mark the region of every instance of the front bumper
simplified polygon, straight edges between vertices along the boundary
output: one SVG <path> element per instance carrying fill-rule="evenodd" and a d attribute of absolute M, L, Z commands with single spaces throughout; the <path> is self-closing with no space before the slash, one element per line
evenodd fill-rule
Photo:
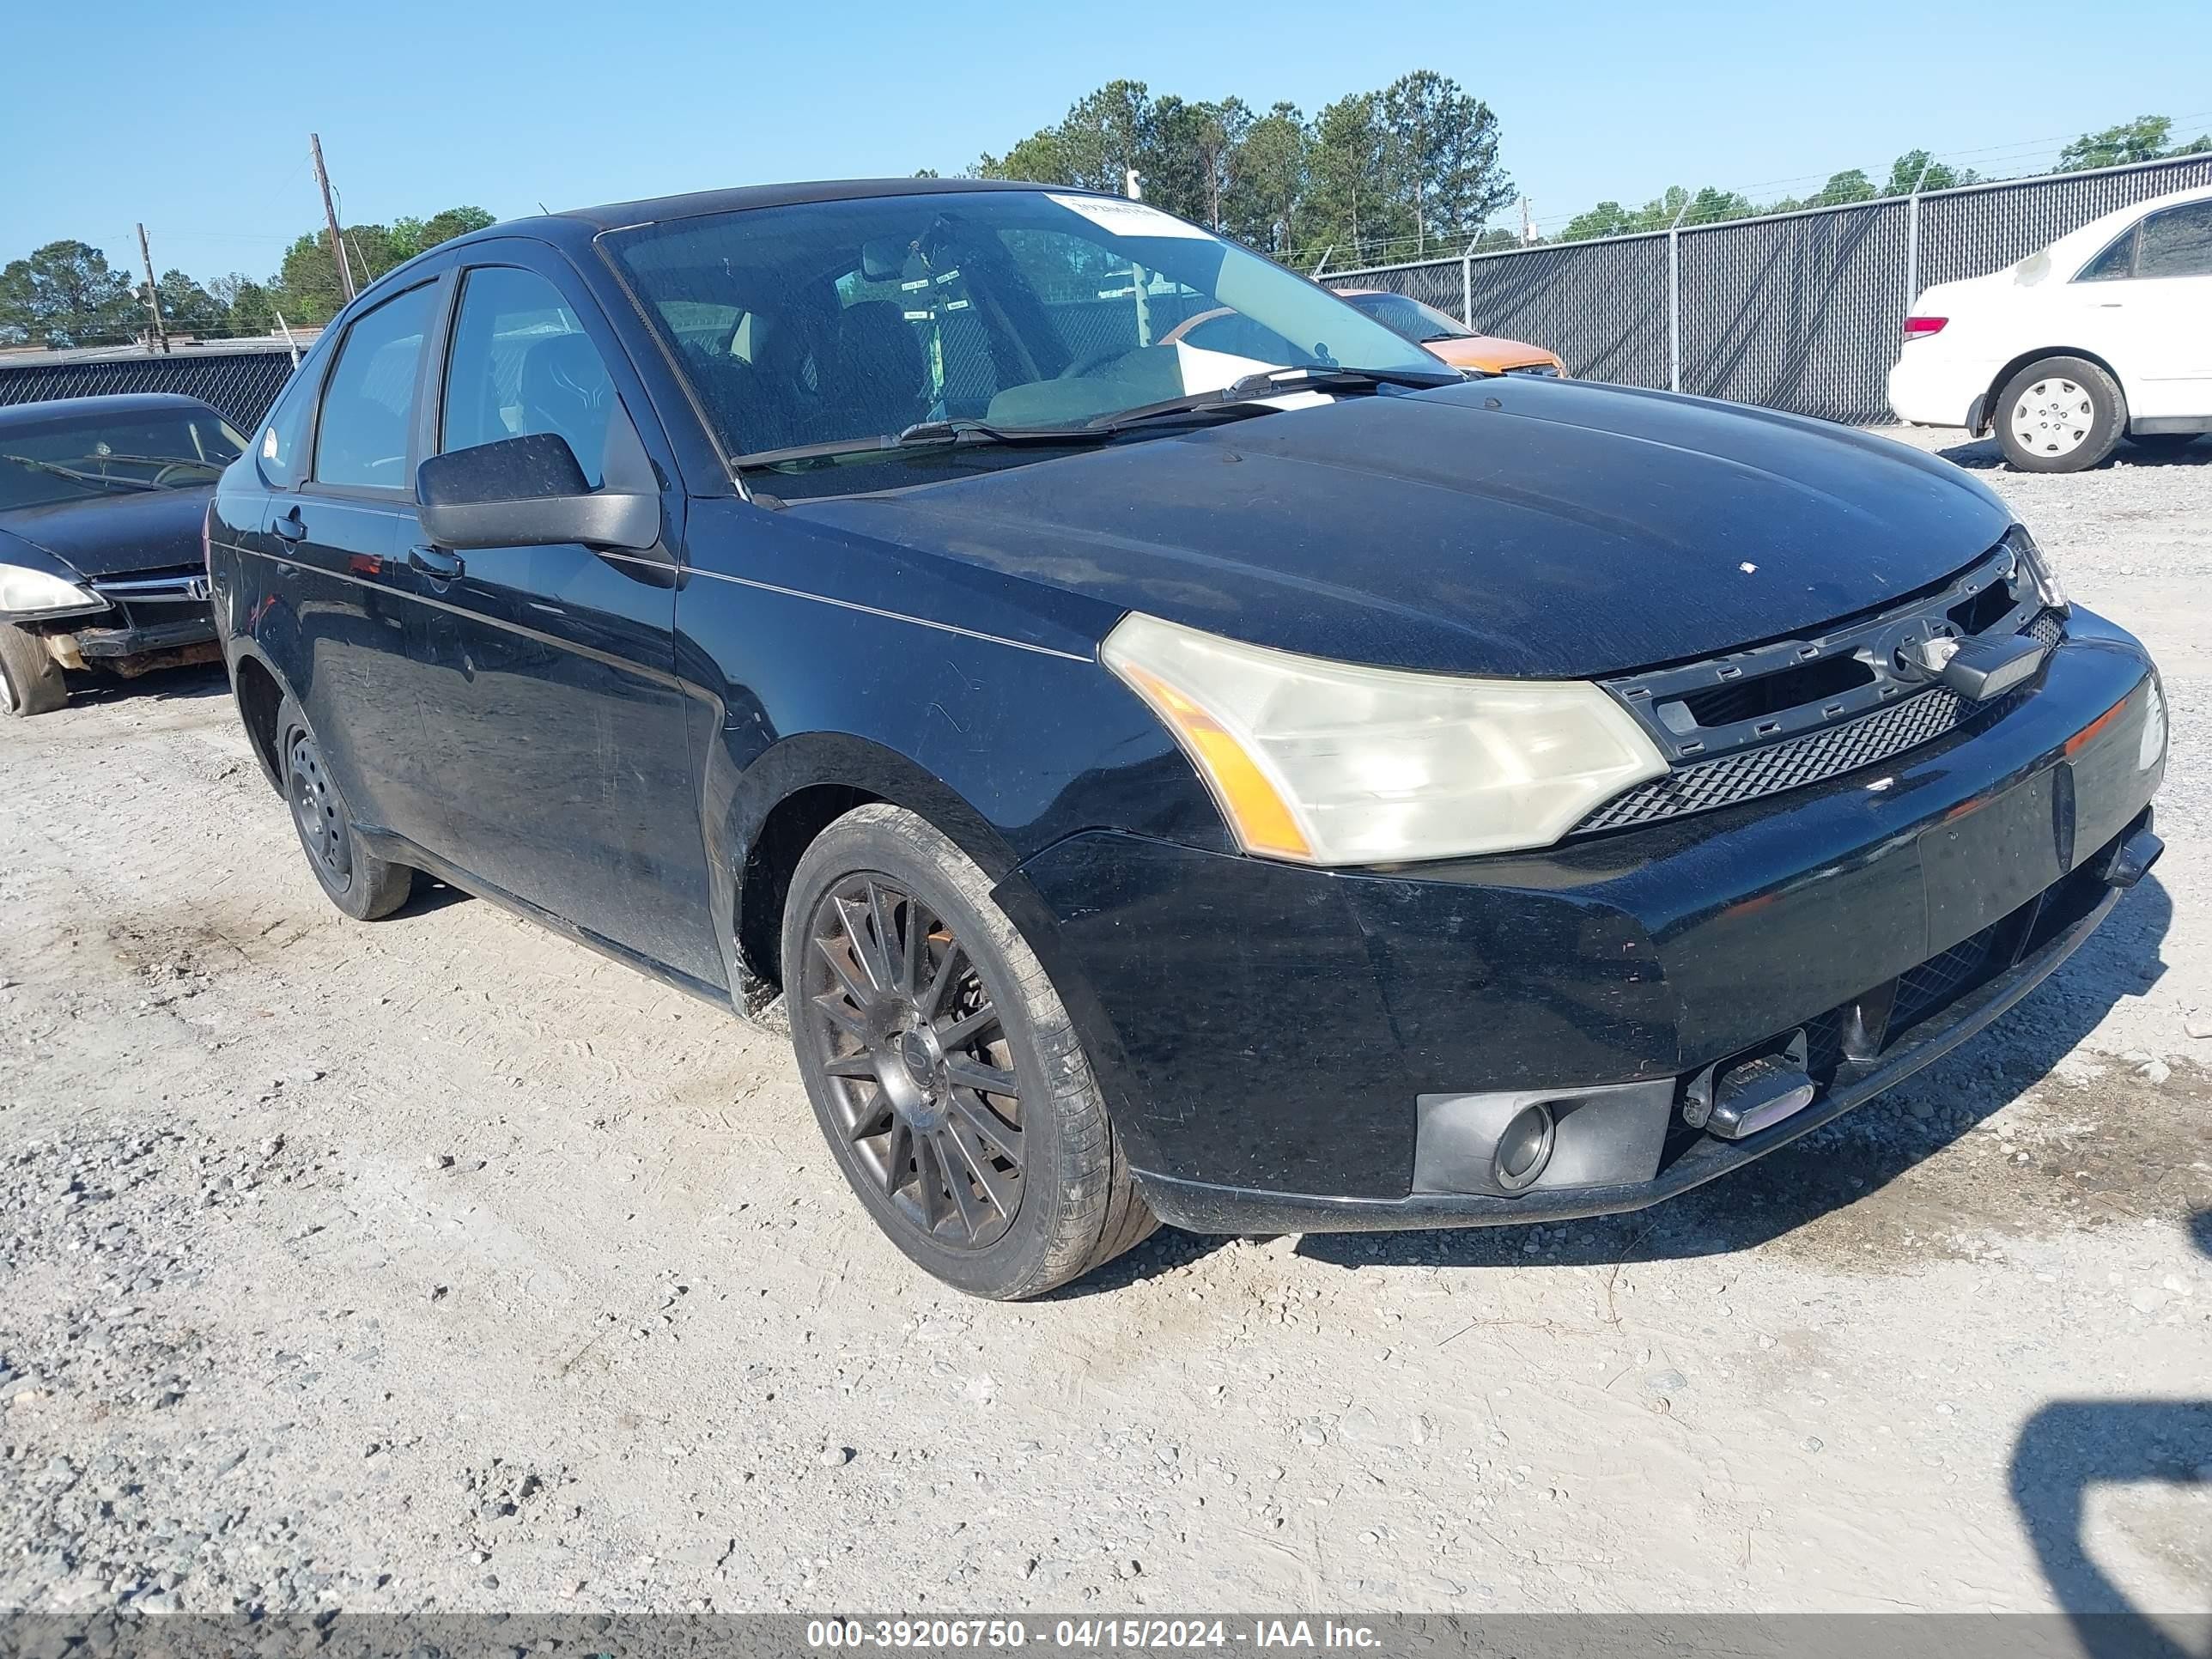
<path fill-rule="evenodd" d="M 218 661 L 222 659 L 212 615 L 203 611 L 193 616 L 143 625 L 53 627 L 39 630 L 49 653 L 66 668 L 80 670 L 97 666 L 130 678 L 156 669 Z"/>
<path fill-rule="evenodd" d="M 1070 838 L 1032 859 L 1000 890 L 1063 991 L 1152 1206 L 1166 1220 L 1201 1230 L 1252 1231 L 1479 1224 L 1633 1209 L 1721 1175 L 1850 1109 L 1971 1035 L 2057 968 L 2110 908 L 2112 861 L 2125 840 L 2144 830 L 2164 751 L 2141 763 L 2154 672 L 2141 647 L 2123 631 L 2078 610 L 2036 684 L 1946 737 L 1878 767 L 1743 805 L 1521 854 L 1387 871 L 1319 872 L 1098 831 Z M 1416 1189 L 1424 1098 L 1504 1091 L 1559 1097 L 1632 1085 L 1665 1103 L 1663 1138 L 1637 1131 L 1639 1178 L 1571 1186 L 1545 1179 L 1521 1196 Z M 1941 989 L 1873 1054 L 1826 1056 L 1814 1102 L 1771 1127 L 1729 1143 L 1686 1127 L 1674 1102 L 1683 1081 L 1796 1029 L 1832 1033 L 1838 1017 L 1893 981 Z"/>

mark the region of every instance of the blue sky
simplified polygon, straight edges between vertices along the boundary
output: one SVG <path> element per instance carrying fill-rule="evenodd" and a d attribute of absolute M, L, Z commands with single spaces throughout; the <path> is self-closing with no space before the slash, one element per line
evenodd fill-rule
<path fill-rule="evenodd" d="M 2050 157 L 2068 133 L 2148 112 L 2195 116 L 2190 134 L 2212 127 L 2212 0 L 2138 0 L 2095 8 L 2024 0 L 2002 7 L 1735 5 L 1375 3 L 1224 0 L 1192 6 L 848 1 L 825 6 L 392 0 L 374 8 L 191 10 L 115 0 L 99 7 L 96 63 L 82 8 L 27 0 L 9 21 L 10 86 L 0 118 L 0 261 L 69 234 L 135 259 L 134 221 L 146 222 L 160 266 L 266 276 L 291 237 L 319 223 L 306 136 L 319 130 L 349 221 L 373 222 L 475 203 L 500 216 L 751 181 L 956 170 L 1058 118 L 1076 96 L 1118 75 L 1191 97 L 1291 98 L 1306 109 L 1423 66 L 1452 76 L 1498 112 L 1505 165 L 1545 225 L 1607 197 L 1639 203 L 1674 183 L 1739 188 L 1759 200 L 1921 144 L 1990 171 L 2021 171 Z"/>

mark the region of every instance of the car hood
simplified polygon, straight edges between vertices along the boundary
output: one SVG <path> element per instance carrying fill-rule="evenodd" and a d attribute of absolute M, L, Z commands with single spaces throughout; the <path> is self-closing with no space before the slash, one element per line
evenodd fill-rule
<path fill-rule="evenodd" d="M 1879 606 L 1958 570 L 2000 539 L 2010 518 L 1994 494 L 1946 462 L 1850 428 L 1736 405 L 1583 383 L 1519 379 L 1353 398 L 940 483 L 793 504 L 793 514 L 899 546 L 970 562 L 1260 645 L 1373 665 L 1541 678 L 1608 674 L 1733 649 Z"/>
<path fill-rule="evenodd" d="M 0 537 L 10 536 L 58 559 L 81 576 L 99 577 L 196 563 L 201 562 L 200 529 L 214 487 L 210 484 L 190 488 L 125 493 L 0 513 Z"/>

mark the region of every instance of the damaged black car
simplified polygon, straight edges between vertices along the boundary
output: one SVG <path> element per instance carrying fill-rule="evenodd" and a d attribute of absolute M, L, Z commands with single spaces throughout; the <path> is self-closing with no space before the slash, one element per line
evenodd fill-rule
<path fill-rule="evenodd" d="M 216 410 L 195 398 L 147 392 L 39 402 L 0 408 L 0 714 L 24 716 L 49 712 L 67 702 L 71 675 L 134 678 L 151 670 L 218 660 L 201 534 L 216 479 L 243 451 L 245 441 Z"/>
<path fill-rule="evenodd" d="M 2149 805 L 2166 764 L 2166 710 L 2155 668 L 2130 635 L 2070 600 L 2027 528 L 1967 473 L 1875 436 L 1762 410 L 1580 381 L 1458 375 L 1303 277 L 1143 203 L 1039 186 L 913 180 L 748 189 L 549 215 L 463 237 L 380 278 L 328 329 L 217 494 L 208 546 L 216 620 L 243 720 L 324 890 L 351 916 L 389 915 L 421 873 L 479 894 L 738 1014 L 787 1026 L 817 1119 L 859 1202 L 914 1261 L 978 1295 L 1033 1296 L 1088 1272 L 1164 1223 L 1238 1232 L 1488 1225 L 1634 1209 L 1736 1170 L 1868 1099 L 2001 1015 L 2069 955 L 2159 854 Z M 1194 346 L 1178 325 L 1227 309 L 1238 321 Z"/>

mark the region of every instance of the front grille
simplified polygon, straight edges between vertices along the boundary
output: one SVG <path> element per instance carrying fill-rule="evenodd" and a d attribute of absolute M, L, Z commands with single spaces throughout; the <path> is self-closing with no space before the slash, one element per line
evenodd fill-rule
<path fill-rule="evenodd" d="M 1952 731 L 1975 707 L 1946 688 L 1934 688 L 1845 726 L 1822 730 L 1760 748 L 1680 768 L 1631 791 L 1595 811 L 1577 827 L 1577 834 L 1644 824 L 1741 803 L 1831 778 L 1880 763 Z"/>
<path fill-rule="evenodd" d="M 1550 364 L 1531 364 L 1508 368 L 1505 372 L 1510 374 L 1542 377 L 1559 378 L 1560 372 L 1558 368 Z"/>
<path fill-rule="evenodd" d="M 1898 981 L 1895 1003 L 1890 1019 L 1893 1029 L 1901 1029 L 1948 1003 L 1968 987 L 1987 976 L 2000 933 L 2010 918 L 1985 928 L 1903 975 Z"/>
<path fill-rule="evenodd" d="M 1592 811 L 1571 833 L 1580 835 L 1638 826 L 1742 803 L 1833 778 L 1882 763 L 1946 734 L 1988 706 L 1972 702 L 1938 685 L 1856 720 L 1713 759 L 1678 766 L 1665 775 L 1644 783 Z M 2049 647 L 2063 637 L 2063 622 L 2056 613 L 2045 610 L 2023 630 Z"/>
<path fill-rule="evenodd" d="M 93 579 L 92 589 L 116 607 L 125 625 L 135 629 L 158 627 L 204 614 L 208 604 L 206 568 L 197 564 L 131 572 Z"/>

